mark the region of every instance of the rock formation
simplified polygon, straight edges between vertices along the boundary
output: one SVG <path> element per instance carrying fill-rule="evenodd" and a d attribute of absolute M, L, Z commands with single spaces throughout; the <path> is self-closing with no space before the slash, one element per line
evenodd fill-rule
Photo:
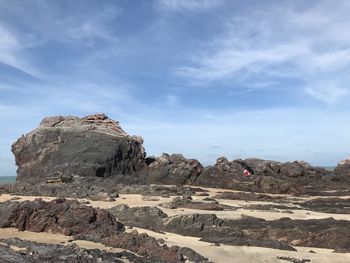
<path fill-rule="evenodd" d="M 238 219 L 219 218 L 214 214 L 189 214 L 168 216 L 157 208 L 147 207 L 135 207 L 131 208 L 118 206 L 110 209 L 110 212 L 116 216 L 124 224 L 130 226 L 136 226 L 141 228 L 174 233 L 187 236 L 199 237 L 201 240 L 212 243 L 232 245 L 242 245 L 266 247 L 289 250 L 295 250 L 292 246 L 301 246 L 316 247 L 334 249 L 338 252 L 350 252 L 350 245 L 348 241 L 350 235 L 350 222 L 346 220 L 336 220 L 332 218 L 318 219 L 309 219 L 295 220 L 285 217 L 274 220 L 266 220 L 258 218 L 245 216 Z M 285 209 L 288 207 L 279 205 L 279 207 Z M 131 216 L 136 213 L 139 217 Z M 143 218 L 145 220 L 139 220 L 138 217 Z"/>
<path fill-rule="evenodd" d="M 44 192 L 49 189 L 42 183 L 53 184 L 52 195 L 61 192 L 60 185 L 76 194 L 79 188 L 85 188 L 76 196 L 99 198 L 104 196 L 108 199 L 113 200 L 116 184 L 124 183 L 129 184 L 144 184 L 193 185 L 274 193 L 304 193 L 311 182 L 322 182 L 324 175 L 330 175 L 325 169 L 314 167 L 307 163 L 300 161 L 283 163 L 252 158 L 229 161 L 224 157 L 220 157 L 214 166 L 203 167 L 196 159 L 187 159 L 181 154 L 164 154 L 159 157 L 147 157 L 142 145 L 143 141 L 142 137 L 131 136 L 124 132 L 117 122 L 113 121 L 103 114 L 96 114 L 81 118 L 70 116 L 49 117 L 44 119 L 38 128 L 17 140 L 12 147 L 18 167 L 17 182 L 22 183 L 40 185 Z M 342 174 L 349 172 L 349 162 L 344 162 L 338 166 L 337 171 Z M 243 176 L 244 172 L 249 173 L 249 176 Z M 103 181 L 108 179 L 108 185 Z"/>
<path fill-rule="evenodd" d="M 108 177 L 113 176 L 118 177 L 121 182 L 125 179 L 129 181 L 131 177 L 124 178 L 124 175 L 134 175 L 144 167 L 145 152 L 142 143 L 142 137 L 130 136 L 124 132 L 117 122 L 113 121 L 103 114 L 96 114 L 81 118 L 71 116 L 65 117 L 60 116 L 46 118 L 41 122 L 39 127 L 26 135 L 22 135 L 12 146 L 12 150 L 15 156 L 16 162 L 18 166 L 17 181 L 30 181 L 41 178 L 52 178 L 55 180 L 70 180 L 70 178 L 75 176 L 90 177 Z"/>
<path fill-rule="evenodd" d="M 105 210 L 83 205 L 74 200 L 57 199 L 50 202 L 45 202 L 40 200 L 34 201 L 27 201 L 19 203 L 11 204 L 11 202 L 0 203 L 0 211 L 7 211 L 5 216 L 0 217 L 0 228 L 14 227 L 22 231 L 58 233 L 74 237 L 74 239 L 87 240 L 101 243 L 107 246 L 126 249 L 135 253 L 140 256 L 154 260 L 151 262 L 184 262 L 184 256 L 189 257 L 202 257 L 191 249 L 183 249 L 176 246 L 169 247 L 166 245 L 160 245 L 155 238 L 134 231 L 130 233 L 126 233 L 123 224 L 117 221 L 111 213 Z M 203 262 L 208 260 L 206 258 Z"/>
<path fill-rule="evenodd" d="M 275 193 L 298 193 L 304 190 L 300 188 L 307 180 L 313 180 L 313 176 L 322 176 L 328 174 L 326 170 L 318 167 L 314 167 L 307 163 L 299 161 L 283 163 L 274 161 L 250 158 L 244 160 L 240 159 L 229 161 L 224 157 L 219 157 L 215 165 L 206 167 L 197 179 L 195 183 L 197 185 L 204 185 L 210 187 L 215 187 L 253 191 L 257 191 Z M 245 170 L 249 172 L 251 176 L 242 176 Z"/>
<path fill-rule="evenodd" d="M 150 163 L 148 167 L 148 176 L 147 181 L 150 183 L 176 184 L 185 184 L 192 185 L 196 180 L 203 170 L 203 166 L 195 159 L 186 159 L 183 155 L 179 154 L 167 155 L 169 154 L 163 154 L 163 155 L 152 160 L 148 159 Z"/>
<path fill-rule="evenodd" d="M 336 174 L 346 176 L 350 176 L 350 158 L 343 160 L 340 162 L 339 163 L 336 168 L 335 171 Z"/>
<path fill-rule="evenodd" d="M 0 262 L 8 263 L 49 262 L 54 262 L 61 263 L 65 262 L 74 263 L 94 263 L 98 262 L 105 263 L 122 263 L 128 261 L 128 262 L 143 263 L 153 263 L 153 260 L 145 257 L 140 257 L 130 252 L 124 251 L 116 253 L 111 253 L 95 249 L 84 249 L 73 243 L 67 245 L 40 243 L 32 242 L 15 238 L 8 239 L 4 239 L 0 240 Z"/>

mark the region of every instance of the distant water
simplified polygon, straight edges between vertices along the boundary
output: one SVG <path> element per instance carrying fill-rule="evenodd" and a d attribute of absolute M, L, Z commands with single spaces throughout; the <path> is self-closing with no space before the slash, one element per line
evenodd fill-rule
<path fill-rule="evenodd" d="M 336 167 L 334 166 L 324 166 L 326 167 L 322 167 L 329 171 L 334 171 Z"/>
<path fill-rule="evenodd" d="M 16 179 L 16 176 L 0 176 L 0 184 L 10 184 L 15 183 Z"/>

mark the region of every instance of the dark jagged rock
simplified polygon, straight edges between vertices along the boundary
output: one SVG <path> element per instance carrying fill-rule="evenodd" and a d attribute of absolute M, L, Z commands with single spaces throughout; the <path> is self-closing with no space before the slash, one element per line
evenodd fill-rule
<path fill-rule="evenodd" d="M 175 184 L 185 184 L 192 185 L 196 180 L 203 170 L 203 166 L 195 159 L 186 159 L 183 155 L 179 154 L 168 155 L 164 153 L 159 157 L 154 159 L 154 161 L 149 163 L 148 170 L 148 176 L 147 181 L 150 183 Z"/>
<path fill-rule="evenodd" d="M 119 183 L 112 177 L 107 178 L 85 177 L 78 177 L 69 182 L 59 182 L 47 184 L 46 182 L 37 182 L 34 184 L 20 182 L 15 185 L 13 185 L 10 192 L 14 194 L 22 195 L 43 196 L 79 198 L 88 198 L 94 200 L 105 200 L 109 201 L 121 194 L 139 194 L 149 196 L 164 196 L 193 195 L 196 191 L 200 191 L 201 189 L 192 187 L 184 186 L 147 185 L 135 184 L 128 185 Z"/>
<path fill-rule="evenodd" d="M 124 132 L 117 122 L 113 121 L 103 114 L 96 114 L 81 118 L 70 116 L 64 117 L 60 116 L 44 118 L 39 127 L 26 135 L 22 135 L 12 146 L 12 150 L 15 156 L 16 162 L 18 166 L 17 181 L 49 180 L 64 181 L 69 181 L 72 177 L 77 176 L 107 177 L 112 176 L 118 177 L 120 181 L 131 181 L 133 177 L 124 175 L 133 175 L 145 166 L 144 162 L 145 154 L 144 149 L 142 145 L 143 141 L 141 137 L 130 136 Z"/>
<path fill-rule="evenodd" d="M 260 191 L 267 193 L 280 194 L 298 194 L 303 193 L 306 191 L 302 184 L 299 183 L 303 181 L 301 180 L 295 180 L 278 178 L 273 176 L 257 176 L 259 177 L 255 178 L 254 183 L 255 187 Z"/>
<path fill-rule="evenodd" d="M 107 192 L 108 196 L 102 198 L 113 200 L 111 189 L 107 184 L 115 185 L 120 183 L 133 184 L 155 184 L 193 185 L 250 191 L 273 193 L 296 194 L 308 193 L 314 189 L 323 190 L 332 189 L 343 190 L 350 183 L 349 168 L 349 162 L 343 162 L 338 166 L 335 177 L 332 172 L 318 167 L 314 167 L 302 161 L 282 163 L 273 161 L 252 158 L 229 161 L 224 157 L 219 158 L 214 166 L 209 166 L 205 168 L 195 159 L 187 159 L 181 154 L 164 154 L 159 157 L 146 157 L 141 137 L 130 136 L 124 132 L 117 122 L 113 121 L 103 114 L 96 114 L 81 118 L 70 116 L 64 117 L 60 116 L 45 118 L 37 129 L 18 139 L 12 146 L 18 168 L 17 182 L 31 184 L 43 188 L 43 192 L 51 191 L 50 195 L 57 196 L 62 192 L 63 196 L 67 196 L 60 188 L 65 187 L 78 197 L 82 196 L 86 193 L 86 197 L 99 198 Z M 112 179 L 96 185 L 97 190 L 89 184 L 93 181 L 85 181 L 80 178 L 95 178 Z M 88 185 L 83 187 L 88 191 L 79 190 L 77 181 Z M 10 191 L 13 189 L 0 187 L 0 192 Z M 249 172 L 250 176 L 242 176 L 245 170 Z M 51 189 L 42 183 L 55 185 Z"/>
<path fill-rule="evenodd" d="M 160 204 L 161 207 L 172 209 L 181 208 L 193 209 L 202 210 L 216 211 L 231 210 L 236 210 L 236 208 L 232 206 L 224 205 L 220 204 L 215 200 L 210 201 L 212 202 L 207 202 L 193 201 L 183 197 L 176 197 L 170 202 L 168 202 Z"/>
<path fill-rule="evenodd" d="M 214 166 L 207 166 L 197 179 L 195 183 L 197 185 L 204 185 L 210 187 L 215 187 L 248 191 L 252 191 L 274 193 L 302 193 L 306 190 L 303 187 L 305 182 L 318 180 L 320 176 L 327 175 L 329 172 L 322 168 L 314 167 L 307 163 L 298 161 L 283 163 L 273 161 L 250 158 L 243 160 L 239 159 L 237 160 L 229 161 L 224 157 L 220 157 Z M 251 176 L 243 176 L 245 169 L 249 172 Z"/>
<path fill-rule="evenodd" d="M 278 196 L 274 196 L 263 194 L 250 193 L 242 192 L 222 192 L 224 193 L 220 193 L 214 196 L 214 198 L 219 199 L 239 200 L 250 201 L 282 201 L 282 197 Z"/>
<path fill-rule="evenodd" d="M 124 225 L 116 221 L 115 217 L 106 210 L 94 208 L 83 205 L 76 201 L 69 201 L 65 199 L 57 199 L 50 202 L 45 202 L 40 200 L 17 203 L 11 207 L 8 203 L 0 203 L 0 211 L 7 209 L 11 211 L 4 216 L 2 227 L 14 227 L 22 231 L 26 230 L 34 232 L 46 232 L 59 233 L 72 236 L 76 239 L 83 239 L 95 242 L 99 242 L 105 245 L 113 247 L 126 249 L 146 258 L 154 260 L 151 262 L 184 262 L 183 254 L 178 247 L 169 247 L 165 245 L 159 245 L 156 239 L 143 234 L 139 234 L 136 232 L 128 233 L 124 232 Z M 186 255 L 188 258 L 192 255 Z"/>
<path fill-rule="evenodd" d="M 338 252 L 350 252 L 350 245 L 348 241 L 350 237 L 350 222 L 345 220 L 336 220 L 332 218 L 322 219 L 298 220 L 293 220 L 289 218 L 283 218 L 272 221 L 250 217 L 245 217 L 241 219 L 220 219 L 214 214 L 199 214 L 179 215 L 168 217 L 164 214 L 153 216 L 157 220 L 152 219 L 145 222 L 136 219 L 136 217 L 131 217 L 131 210 L 142 218 L 149 216 L 149 210 L 155 208 L 144 208 L 136 207 L 119 210 L 117 214 L 118 218 L 124 218 L 126 225 L 136 225 L 141 228 L 151 229 L 155 229 L 166 232 L 170 232 L 182 235 L 198 237 L 205 242 L 233 245 L 242 245 L 266 247 L 288 250 L 296 250 L 291 246 L 297 246 L 316 247 L 334 249 Z M 277 209 L 285 209 L 285 206 L 278 206 Z"/>
<path fill-rule="evenodd" d="M 115 220 L 115 219 L 110 213 L 105 210 L 94 208 L 90 206 L 81 205 L 78 201 L 69 201 L 65 199 L 57 199 L 50 202 L 38 201 L 27 201 L 18 203 L 13 207 L 11 207 L 11 212 L 2 227 L 14 227 L 22 231 L 26 230 L 34 232 L 46 232 L 61 233 L 65 235 L 88 237 L 93 240 L 99 240 L 110 235 L 112 233 L 124 232 L 123 225 Z"/>
<path fill-rule="evenodd" d="M 162 220 L 168 216 L 163 211 L 156 207 L 139 207 L 131 208 L 126 205 L 116 205 L 108 210 L 120 221 L 125 225 L 139 227 L 152 230 L 153 231 L 160 232 L 162 229 Z"/>
<path fill-rule="evenodd" d="M 233 245 L 249 245 L 294 250 L 291 246 L 301 246 L 327 248 L 334 249 L 338 252 L 345 252 L 350 251 L 350 246 L 348 240 L 350 237 L 350 222 L 345 220 L 336 220 L 332 218 L 324 219 L 300 220 L 292 220 L 289 218 L 282 218 L 278 220 L 270 221 L 249 217 L 237 220 L 220 219 L 213 215 L 196 214 L 194 215 L 185 215 L 169 217 L 165 222 L 164 230 L 168 232 L 175 232 L 180 234 L 201 237 L 203 241 L 215 243 L 221 243 Z"/>
<path fill-rule="evenodd" d="M 290 210 L 296 210 L 301 208 L 297 206 L 286 206 L 282 205 L 264 204 L 253 204 L 251 205 L 246 205 L 242 207 L 243 209 L 252 210 L 262 210 L 266 211 L 275 212 L 287 213 L 291 214 L 294 213 Z"/>
<path fill-rule="evenodd" d="M 16 205 L 16 203 L 10 201 L 6 201 L 6 202 L 1 203 L 0 208 L 0 229 L 6 223 L 12 211 Z"/>
<path fill-rule="evenodd" d="M 314 199 L 301 203 L 296 203 L 300 206 L 309 210 L 314 211 L 326 213 L 345 214 L 350 214 L 350 200 L 349 198 L 345 199 L 341 198 L 316 198 L 318 199 Z"/>
<path fill-rule="evenodd" d="M 68 245 L 50 244 L 40 243 L 27 241 L 16 238 L 9 239 L 0 240 L 0 262 L 12 263 L 45 262 L 54 262 L 61 263 L 65 262 L 76 263 L 93 263 L 97 262 L 106 263 L 112 263 L 125 262 L 125 258 L 131 262 L 140 263 L 151 263 L 156 262 L 151 259 L 140 257 L 130 252 L 125 251 L 116 253 L 111 253 L 95 249 L 84 249 L 77 246 L 76 244 L 72 243 Z"/>
<path fill-rule="evenodd" d="M 346 159 L 340 162 L 339 163 L 335 169 L 335 173 L 338 175 L 346 176 L 350 176 L 350 159 Z"/>

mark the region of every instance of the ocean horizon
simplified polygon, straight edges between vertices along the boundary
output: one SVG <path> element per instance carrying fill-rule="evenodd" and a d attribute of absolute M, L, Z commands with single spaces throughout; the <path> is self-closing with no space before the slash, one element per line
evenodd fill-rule
<path fill-rule="evenodd" d="M 0 176 L 0 184 L 10 184 L 15 183 L 16 179 L 16 176 Z"/>

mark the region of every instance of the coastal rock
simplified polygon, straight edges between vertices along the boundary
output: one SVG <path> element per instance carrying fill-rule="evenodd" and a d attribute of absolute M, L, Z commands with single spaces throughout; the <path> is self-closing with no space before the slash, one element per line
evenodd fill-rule
<path fill-rule="evenodd" d="M 112 253 L 96 249 L 84 249 L 73 243 L 67 245 L 55 244 L 50 244 L 40 243 L 23 240 L 16 238 L 12 238 L 10 239 L 6 239 L 0 240 L 0 262 L 15 263 L 42 262 L 54 262 L 61 263 L 65 262 L 74 263 L 94 263 L 98 262 L 109 263 L 121 263 L 127 261 L 138 263 L 153 263 L 153 260 L 145 257 L 140 257 L 130 252 L 124 251 L 116 253 Z"/>
<path fill-rule="evenodd" d="M 60 233 L 65 235 L 72 236 L 76 239 L 80 239 L 98 242 L 111 247 L 126 249 L 146 258 L 153 259 L 153 262 L 184 262 L 184 255 L 190 258 L 193 253 L 187 255 L 184 253 L 188 250 L 181 251 L 179 247 L 175 246 L 169 247 L 166 245 L 159 245 L 155 237 L 150 237 L 146 234 L 140 234 L 135 231 L 128 233 L 124 232 L 124 225 L 116 220 L 112 214 L 106 210 L 95 208 L 81 204 L 76 200 L 57 199 L 49 202 L 39 201 L 28 201 L 17 203 L 13 206 L 9 206 L 8 204 L 0 203 L 0 211 L 9 209 L 9 213 L 6 216 L 4 224 L 1 225 L 2 228 L 13 227 L 23 231 Z"/>
<path fill-rule="evenodd" d="M 88 239 L 97 240 L 110 235 L 113 232 L 117 233 L 124 231 L 124 227 L 121 223 L 117 222 L 111 214 L 105 210 L 93 208 L 94 207 L 82 205 L 77 201 L 62 199 L 57 199 L 50 202 L 38 201 L 27 201 L 18 203 L 10 209 L 11 212 L 2 227 L 13 227 L 17 228 L 21 231 L 44 232 L 61 233 L 65 235 L 90 237 Z"/>
<path fill-rule="evenodd" d="M 96 114 L 80 118 L 72 116 L 61 116 L 45 118 L 40 124 L 40 126 L 26 135 L 22 135 L 12 146 L 12 151 L 15 156 L 16 163 L 18 167 L 17 176 L 17 181 L 32 181 L 45 179 L 49 178 L 48 183 L 61 181 L 62 182 L 68 181 L 77 176 L 88 177 L 108 177 L 113 176 L 118 177 L 120 181 L 132 181 L 133 177 L 124 175 L 134 175 L 144 167 L 145 152 L 142 145 L 143 141 L 141 137 L 134 136 L 130 136 L 120 127 L 118 122 L 113 121 L 103 114 Z"/>
<path fill-rule="evenodd" d="M 197 160 L 193 159 L 186 159 L 183 155 L 179 154 L 175 154 L 171 155 L 164 153 L 159 157 L 153 159 L 153 161 L 149 161 L 148 172 L 148 176 L 147 181 L 150 183 L 173 184 L 187 184 L 191 185 L 195 182 L 197 178 L 203 171 L 203 167 Z"/>
<path fill-rule="evenodd" d="M 162 220 L 168 216 L 163 211 L 156 207 L 135 207 L 131 208 L 126 205 L 116 205 L 108 210 L 119 220 L 124 224 L 128 226 L 144 228 L 145 229 L 149 229 L 153 231 L 160 232 L 162 229 Z"/>
<path fill-rule="evenodd" d="M 335 170 L 335 172 L 337 175 L 346 176 L 350 176 L 350 158 L 347 159 L 343 160 L 337 165 L 337 166 Z"/>
<path fill-rule="evenodd" d="M 302 161 L 298 161 L 282 163 L 274 161 L 250 158 L 244 160 L 240 159 L 229 161 L 224 157 L 220 157 L 214 166 L 207 166 L 194 183 L 197 185 L 204 185 L 210 187 L 214 187 L 247 191 L 254 191 L 272 193 L 301 193 L 305 190 L 302 186 L 311 181 L 315 181 L 321 176 L 329 174 L 324 168 L 314 167 L 307 163 Z M 249 173 L 248 177 L 243 175 L 245 171 Z"/>

